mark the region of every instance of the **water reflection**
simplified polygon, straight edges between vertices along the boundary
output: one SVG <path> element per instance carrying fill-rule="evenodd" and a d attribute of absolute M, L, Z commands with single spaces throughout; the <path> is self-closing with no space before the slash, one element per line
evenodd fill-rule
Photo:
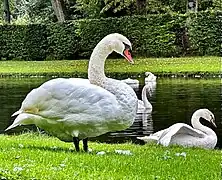
<path fill-rule="evenodd" d="M 118 132 L 112 132 L 93 139 L 96 140 L 110 142 L 123 142 L 126 140 L 133 140 L 134 142 L 136 136 L 144 136 L 168 127 L 173 124 L 179 122 L 190 124 L 190 118 L 194 111 L 200 108 L 207 108 L 213 112 L 215 116 L 218 128 L 214 129 L 218 136 L 218 147 L 222 147 L 221 101 L 221 86 L 220 79 L 181 79 L 159 78 L 154 86 L 149 100 L 153 106 L 152 112 L 146 111 L 137 113 L 135 123 L 131 127 L 124 131 Z M 0 124 L 0 132 L 3 133 L 5 128 L 12 123 L 13 119 L 11 116 L 20 106 L 27 93 L 32 89 L 37 87 L 48 79 L 39 78 L 21 79 L 14 79 L 10 78 L 8 79 L 0 79 L 0 105 L 1 109 Z M 24 129 L 24 127 L 18 127 L 7 133 L 12 133 L 20 131 Z M 140 83 L 140 88 L 136 90 L 139 99 L 141 99 L 142 87 Z"/>

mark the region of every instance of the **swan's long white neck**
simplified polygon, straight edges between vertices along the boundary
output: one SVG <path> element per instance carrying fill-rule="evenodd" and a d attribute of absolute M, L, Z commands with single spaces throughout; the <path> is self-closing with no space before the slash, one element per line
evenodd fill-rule
<path fill-rule="evenodd" d="M 112 51 L 110 47 L 106 44 L 109 43 L 104 40 L 101 40 L 94 49 L 91 55 L 89 63 L 88 72 L 88 78 L 90 82 L 91 83 L 102 87 L 104 82 L 106 78 L 104 71 L 104 69 L 105 61 L 108 56 Z"/>
<path fill-rule="evenodd" d="M 115 96 L 115 99 L 118 103 L 117 109 L 116 113 L 119 113 L 119 118 L 121 115 L 122 122 L 124 122 L 124 120 L 129 123 L 124 123 L 120 126 L 120 127 L 124 126 L 125 128 L 131 125 L 132 125 L 133 122 L 136 115 L 137 105 L 137 97 L 133 89 L 129 86 L 122 82 L 121 81 L 106 77 L 104 71 L 105 60 L 112 51 L 116 51 L 117 53 L 121 54 L 122 51 L 124 51 L 124 46 L 123 42 L 126 41 L 127 42 L 127 39 L 118 34 L 113 34 L 107 36 L 98 43 L 94 49 L 90 58 L 88 70 L 88 78 L 91 84 L 94 84 L 101 87 L 105 89 L 111 93 Z M 122 40 L 118 40 L 122 38 L 124 41 Z M 128 42 L 129 45 L 131 43 L 129 42 Z"/>
<path fill-rule="evenodd" d="M 148 100 L 147 96 L 147 92 L 148 86 L 144 86 L 144 88 L 142 90 L 142 100 L 144 104 L 144 107 L 148 109 L 152 108 L 152 106 L 150 102 Z"/>
<path fill-rule="evenodd" d="M 199 130 L 208 135 L 215 135 L 215 132 L 210 128 L 201 124 L 200 122 L 200 118 L 203 116 L 199 114 L 201 113 L 196 112 L 192 115 L 191 122 L 191 123 L 194 128 Z"/>

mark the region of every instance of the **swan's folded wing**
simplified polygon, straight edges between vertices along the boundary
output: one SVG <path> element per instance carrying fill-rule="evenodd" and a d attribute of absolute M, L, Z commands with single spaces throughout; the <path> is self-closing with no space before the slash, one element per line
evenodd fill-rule
<path fill-rule="evenodd" d="M 28 112 L 52 119 L 56 119 L 75 118 L 75 115 L 80 116 L 84 114 L 84 118 L 89 118 L 98 115 L 105 118 L 110 116 L 111 119 L 118 111 L 119 106 L 115 96 L 108 91 L 98 86 L 89 83 L 89 81 L 85 79 L 67 79 L 59 78 L 48 81 L 40 86 L 39 88 L 33 90 L 29 93 L 25 99 L 22 104 L 22 111 Z"/>
<path fill-rule="evenodd" d="M 164 130 L 162 134 L 159 139 L 158 144 L 162 144 L 164 146 L 168 146 L 173 139 L 178 137 L 179 136 L 190 136 L 199 138 L 203 138 L 204 136 L 204 135 L 201 131 L 197 130 L 186 124 L 182 123 L 177 123 Z"/>

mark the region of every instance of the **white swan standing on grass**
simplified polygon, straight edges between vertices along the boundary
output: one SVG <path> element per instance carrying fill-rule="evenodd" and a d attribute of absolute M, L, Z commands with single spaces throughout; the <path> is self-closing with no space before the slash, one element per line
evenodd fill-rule
<path fill-rule="evenodd" d="M 50 134 L 59 138 L 60 140 L 68 142 L 73 142 L 77 151 L 79 151 L 79 140 L 83 140 L 83 150 L 88 152 L 87 137 L 95 137 L 110 131 L 116 131 L 123 130 L 129 127 L 133 124 L 137 109 L 137 97 L 133 89 L 129 86 L 121 81 L 105 77 L 104 64 L 108 55 L 114 51 L 122 55 L 131 63 L 133 62 L 130 52 L 131 48 L 131 42 L 121 34 L 115 33 L 106 36 L 100 41 L 94 49 L 90 58 L 88 70 L 88 79 L 74 78 L 67 79 L 63 78 L 59 78 L 47 81 L 39 87 L 31 91 L 26 97 L 22 103 L 20 110 L 14 113 L 13 116 L 18 115 L 12 124 L 5 130 L 8 130 L 20 125 L 34 124 L 43 129 Z"/>
<path fill-rule="evenodd" d="M 200 118 L 203 118 L 211 123 L 216 127 L 215 120 L 213 113 L 207 109 L 200 109 L 196 111 L 195 111 L 191 119 L 191 123 L 193 127 L 183 123 L 177 123 L 173 125 L 166 129 L 162 130 L 150 135 L 150 136 L 141 137 L 137 137 L 137 138 L 145 141 L 146 142 L 157 142 L 157 144 L 160 144 L 164 146 L 168 146 L 172 144 L 180 145 L 186 147 L 198 147 L 212 149 L 216 146 L 217 142 L 217 136 L 215 132 L 211 129 L 205 126 L 200 123 Z"/>

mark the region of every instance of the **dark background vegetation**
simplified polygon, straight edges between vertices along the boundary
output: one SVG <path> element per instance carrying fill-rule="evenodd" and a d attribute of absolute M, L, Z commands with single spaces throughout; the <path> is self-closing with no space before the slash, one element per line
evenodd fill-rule
<path fill-rule="evenodd" d="M 88 58 L 96 44 L 107 34 L 117 32 L 122 34 L 129 38 L 133 45 L 133 52 L 134 56 L 151 57 L 171 57 L 189 55 L 220 55 L 222 27 L 222 12 L 218 11 L 208 11 L 204 12 L 185 14 L 158 14 L 140 15 L 94 19 L 84 19 L 61 22 L 62 23 L 31 24 L 27 25 L 12 25 L 6 24 L 0 26 L 0 42 L 1 46 L 0 53 L 0 59 L 3 60 L 19 59 L 23 60 L 66 59 L 71 59 Z"/>
<path fill-rule="evenodd" d="M 10 0 L 4 0 L 0 2 L 0 33 L 0 60 L 33 60 L 76 59 L 88 58 L 96 44 L 106 35 L 110 33 L 117 32 L 122 34 L 129 38 L 133 45 L 133 55 L 139 57 L 167 57 L 212 55 L 218 56 L 220 53 L 222 38 L 222 7 L 221 0 L 122 0 Z"/>

